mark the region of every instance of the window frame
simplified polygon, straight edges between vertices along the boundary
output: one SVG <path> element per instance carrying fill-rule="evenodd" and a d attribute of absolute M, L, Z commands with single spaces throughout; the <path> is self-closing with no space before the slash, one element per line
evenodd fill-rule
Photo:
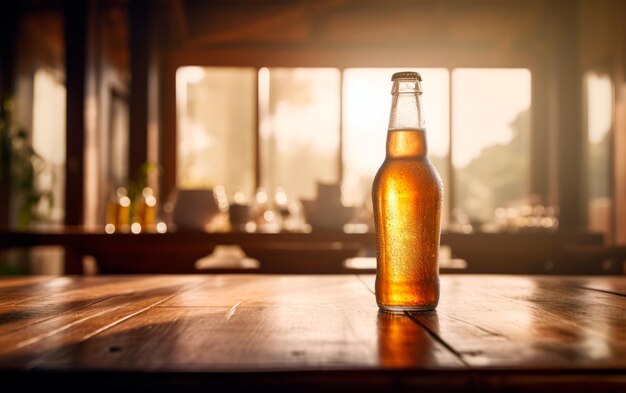
<path fill-rule="evenodd" d="M 449 148 L 446 163 L 449 176 L 446 192 L 448 201 L 447 206 L 448 217 L 452 217 L 452 213 L 455 195 L 452 141 L 452 114 L 454 109 L 451 97 L 453 89 L 452 71 L 457 68 L 527 68 L 531 74 L 531 115 L 530 178 L 528 182 L 528 193 L 539 195 L 547 202 L 550 198 L 550 188 L 543 169 L 549 166 L 547 154 L 540 146 L 546 146 L 550 136 L 537 131 L 545 128 L 548 121 L 545 109 L 536 104 L 536 99 L 546 96 L 546 86 L 540 83 L 545 70 L 532 50 L 510 49 L 503 55 L 501 48 L 489 48 L 467 52 L 451 48 L 436 49 L 412 46 L 340 47 L 264 47 L 240 45 L 235 46 L 194 49 L 179 49 L 168 52 L 164 57 L 163 88 L 164 108 L 162 121 L 165 126 L 162 136 L 161 154 L 164 171 L 161 188 L 161 197 L 167 197 L 176 187 L 177 138 L 176 69 L 185 66 L 218 67 L 252 67 L 258 72 L 261 68 L 288 67 L 301 67 L 305 68 L 330 67 L 340 70 L 340 112 L 338 166 L 337 170 L 339 182 L 343 182 L 343 145 L 344 141 L 343 118 L 343 77 L 345 68 L 399 68 L 403 67 L 420 68 L 446 68 L 449 73 Z M 255 188 L 261 184 L 260 147 L 258 100 L 258 87 L 257 83 L 255 119 L 257 126 L 253 136 L 254 152 Z"/>

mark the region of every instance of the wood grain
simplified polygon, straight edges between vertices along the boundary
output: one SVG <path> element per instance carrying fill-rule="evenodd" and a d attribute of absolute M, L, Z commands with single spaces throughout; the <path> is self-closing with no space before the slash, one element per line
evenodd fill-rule
<path fill-rule="evenodd" d="M 564 279 L 545 278 L 486 276 L 449 276 L 442 278 L 441 302 L 435 315 L 411 314 L 416 321 L 444 341 L 471 366 L 478 367 L 553 369 L 575 369 L 626 368 L 626 331 L 621 327 L 626 326 L 626 297 L 577 287 Z"/>
<path fill-rule="evenodd" d="M 163 392 L 184 382 L 185 386 L 222 389 L 233 386 L 264 391 L 288 390 L 317 391 L 321 390 L 400 391 L 549 391 L 625 391 L 626 382 L 626 277 L 485 276 L 451 275 L 441 277 L 441 302 L 436 312 L 392 315 L 378 312 L 373 293 L 374 275 L 312 276 L 251 275 L 177 276 L 116 276 L 0 279 L 0 380 L 32 385 L 36 379 L 39 389 L 49 383 L 96 383 L 106 391 L 149 386 Z"/>
<path fill-rule="evenodd" d="M 388 317 L 379 315 L 373 296 L 354 276 L 317 277 L 313 276 L 225 276 L 212 278 L 205 284 L 179 294 L 143 314 L 110 329 L 105 333 L 82 342 L 42 365 L 57 368 L 96 368 L 134 370 L 142 369 L 175 371 L 188 370 L 204 371 L 237 370 L 283 370 L 330 369 L 392 367 L 436 368 L 441 367 L 463 367 L 456 357 L 406 316 Z M 397 359 L 393 356 L 398 350 L 421 354 Z M 391 341 L 379 338 L 391 331 Z"/>
<path fill-rule="evenodd" d="M 0 365 L 15 368 L 31 367 L 37 360 L 55 351 L 62 350 L 70 343 L 79 342 L 106 329 L 163 301 L 185 288 L 197 284 L 202 278 L 182 277 L 174 282 L 158 277 L 142 276 L 119 278 L 62 278 L 45 282 L 40 286 L 31 289 L 31 294 L 25 295 L 22 301 L 16 301 L 10 306 L 0 307 Z M 49 285 L 58 281 L 62 281 L 56 285 Z"/>
<path fill-rule="evenodd" d="M 602 291 L 619 295 L 626 296 L 626 280 L 622 277 L 611 277 L 606 276 L 602 277 L 564 277 L 564 281 L 570 285 L 588 289 L 591 290 Z"/>

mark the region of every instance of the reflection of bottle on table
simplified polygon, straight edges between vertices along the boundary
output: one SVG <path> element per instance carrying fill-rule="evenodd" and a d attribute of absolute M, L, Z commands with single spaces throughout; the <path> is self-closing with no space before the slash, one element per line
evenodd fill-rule
<path fill-rule="evenodd" d="M 404 314 L 392 314 L 379 311 L 377 321 L 378 345 L 378 352 L 380 363 L 386 367 L 407 367 L 421 365 L 428 362 L 431 359 L 425 359 L 424 356 L 432 356 L 432 351 L 430 348 L 432 344 L 430 336 L 414 321 L 408 316 Z"/>

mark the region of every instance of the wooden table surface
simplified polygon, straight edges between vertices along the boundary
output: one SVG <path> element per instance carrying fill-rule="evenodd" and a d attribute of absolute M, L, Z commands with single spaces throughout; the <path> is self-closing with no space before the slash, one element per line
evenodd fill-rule
<path fill-rule="evenodd" d="M 67 389 L 89 386 L 89 391 L 136 390 L 140 387 L 155 391 L 253 388 L 257 391 L 351 391 L 352 387 L 364 391 L 520 391 L 626 391 L 626 277 L 487 276 L 442 275 L 440 304 L 435 313 L 394 315 L 379 313 L 372 292 L 374 276 L 339 275 L 335 276 L 224 275 L 157 276 L 21 277 L 0 279 L 0 383 L 17 384 L 24 388 L 46 388 L 58 384 Z"/>

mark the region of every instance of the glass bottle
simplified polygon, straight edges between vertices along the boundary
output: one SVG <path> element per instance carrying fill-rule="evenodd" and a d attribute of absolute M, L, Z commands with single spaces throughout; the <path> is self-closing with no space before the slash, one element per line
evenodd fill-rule
<path fill-rule="evenodd" d="M 156 228 L 156 220 L 157 200 L 151 187 L 145 187 L 142 191 L 141 195 L 138 197 L 136 214 L 143 230 L 153 233 Z"/>
<path fill-rule="evenodd" d="M 374 180 L 372 192 L 375 224 L 377 255 L 376 297 L 380 309 L 389 312 L 420 311 L 431 310 L 437 306 L 439 298 L 439 273 L 438 258 L 440 235 L 440 224 L 443 196 L 443 186 L 439 175 L 427 156 L 426 132 L 421 103 L 421 76 L 415 72 L 400 72 L 392 75 L 392 102 L 386 147 L 386 157 Z"/>

